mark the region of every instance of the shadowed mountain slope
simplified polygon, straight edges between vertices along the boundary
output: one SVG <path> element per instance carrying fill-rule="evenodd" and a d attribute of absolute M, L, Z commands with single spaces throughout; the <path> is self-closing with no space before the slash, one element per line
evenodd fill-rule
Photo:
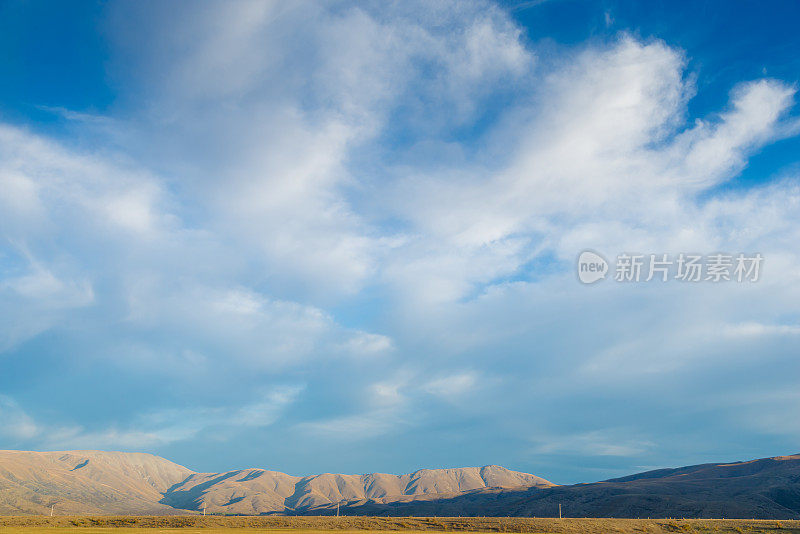
<path fill-rule="evenodd" d="M 734 463 L 696 465 L 675 469 L 662 469 L 596 483 L 510 490 L 481 490 L 444 499 L 388 503 L 355 503 L 344 508 L 344 513 L 366 515 L 460 516 L 478 515 L 555 517 L 560 503 L 565 517 L 596 517 L 645 518 L 650 517 L 800 519 L 800 454 Z"/>

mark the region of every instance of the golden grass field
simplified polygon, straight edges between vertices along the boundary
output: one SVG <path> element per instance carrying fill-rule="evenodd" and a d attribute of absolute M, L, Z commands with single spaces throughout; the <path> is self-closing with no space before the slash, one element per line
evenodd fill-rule
<path fill-rule="evenodd" d="M 553 533 L 574 534 L 649 534 L 672 533 L 698 534 L 715 533 L 747 534 L 764 533 L 800 533 L 800 521 L 705 519 L 622 519 L 486 518 L 348 517 L 267 517 L 173 516 L 57 516 L 53 517 L 31 516 L 0 516 L 0 534 L 57 534 L 69 531 L 81 534 L 146 534 L 208 534 L 261 533 L 284 533 L 288 531 L 306 534 L 317 534 L 335 530 L 342 534 L 387 531 L 402 531 L 409 534 L 433 531 Z"/>

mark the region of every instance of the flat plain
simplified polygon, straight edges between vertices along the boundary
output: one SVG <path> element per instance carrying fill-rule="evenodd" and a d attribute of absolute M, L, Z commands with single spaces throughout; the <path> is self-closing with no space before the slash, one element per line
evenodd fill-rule
<path fill-rule="evenodd" d="M 217 534 L 284 533 L 322 534 L 333 531 L 343 534 L 363 534 L 367 532 L 401 531 L 410 534 L 435 531 L 548 533 L 567 534 L 654 534 L 669 533 L 702 534 L 720 533 L 743 534 L 800 533 L 800 520 L 692 519 L 652 519 L 516 518 L 372 517 L 317 517 L 169 516 L 1 516 L 0 531 L 4 534 L 59 534 L 67 531 L 83 534 Z"/>

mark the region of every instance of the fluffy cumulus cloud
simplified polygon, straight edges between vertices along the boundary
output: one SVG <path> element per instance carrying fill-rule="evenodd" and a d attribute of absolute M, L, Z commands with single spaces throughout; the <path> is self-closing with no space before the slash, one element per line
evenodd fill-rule
<path fill-rule="evenodd" d="M 797 133 L 794 85 L 777 79 L 743 80 L 731 88 L 726 102 L 698 117 L 688 111 L 698 89 L 685 52 L 667 42 L 625 34 L 569 48 L 535 43 L 501 7 L 482 2 L 388 3 L 227 2 L 110 5 L 105 22 L 112 52 L 108 70 L 121 89 L 116 103 L 102 117 L 61 110 L 73 138 L 56 138 L 19 125 L 0 124 L 0 356 L 20 378 L 0 400 L 2 436 L 23 447 L 141 448 L 175 455 L 211 438 L 251 443 L 231 465 L 199 455 L 197 468 L 231 468 L 274 461 L 290 470 L 408 469 L 426 464 L 499 463 L 540 471 L 575 459 L 605 471 L 690 456 L 686 439 L 710 439 L 707 452 L 721 451 L 730 435 L 771 436 L 777 446 L 800 433 L 756 414 L 797 402 L 796 394 L 773 395 L 759 384 L 787 392 L 796 365 L 800 292 L 800 186 L 794 173 L 765 176 L 754 186 L 736 180 L 760 149 Z M 759 252 L 766 258 L 758 284 L 578 284 L 573 271 L 576 254 L 589 247 L 614 258 L 618 253 Z M 410 446 L 422 432 L 430 444 L 423 460 Z M 97 395 L 109 395 L 108 408 L 84 410 Z M 311 445 L 322 440 L 331 454 L 327 465 Z M 391 453 L 395 462 L 380 468 L 379 450 Z M 461 438 L 475 444 L 452 452 Z"/>

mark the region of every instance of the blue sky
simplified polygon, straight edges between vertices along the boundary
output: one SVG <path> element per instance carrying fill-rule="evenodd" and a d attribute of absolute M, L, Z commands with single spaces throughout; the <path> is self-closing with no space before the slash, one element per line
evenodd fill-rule
<path fill-rule="evenodd" d="M 693 2 L 293 2 L 40 2 L 5 0 L 0 9 L 0 448 L 46 450 L 84 448 L 149 451 L 204 472 L 257 466 L 297 474 L 325 472 L 407 472 L 418 468 L 500 464 L 562 483 L 597 480 L 657 467 L 752 458 L 798 452 L 800 313 L 800 201 L 797 90 L 800 56 L 797 3 Z M 579 284 L 574 259 L 587 248 L 613 258 L 621 252 L 664 253 L 760 252 L 765 258 L 760 281 L 749 284 Z"/>

